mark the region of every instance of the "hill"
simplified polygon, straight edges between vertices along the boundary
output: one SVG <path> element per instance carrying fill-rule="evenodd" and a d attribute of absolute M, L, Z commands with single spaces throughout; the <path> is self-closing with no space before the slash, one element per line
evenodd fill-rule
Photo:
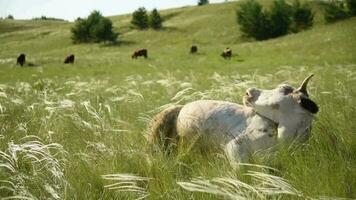
<path fill-rule="evenodd" d="M 0 149 L 0 180 L 6 180 L 0 186 L 6 186 L 0 197 L 15 195 L 41 199 L 131 199 L 144 195 L 149 199 L 216 199 L 214 195 L 188 192 L 180 187 L 176 182 L 189 181 L 199 176 L 201 180 L 209 180 L 216 177 L 243 181 L 253 186 L 256 191 L 246 190 L 227 184 L 225 188 L 249 199 L 321 199 L 325 196 L 332 197 L 356 198 L 356 173 L 355 98 L 356 34 L 356 17 L 328 25 L 323 24 L 318 4 L 314 5 L 316 13 L 316 23 L 313 29 L 270 40 L 257 42 L 241 36 L 235 14 L 240 2 L 231 2 L 197 7 L 187 7 L 160 11 L 165 20 L 163 30 L 138 31 L 130 28 L 131 15 L 111 16 L 115 27 L 119 34 L 119 44 L 71 44 L 70 29 L 74 23 L 48 20 L 0 20 Z M 157 149 L 154 153 L 148 150 L 145 137 L 147 124 L 151 117 L 161 109 L 171 104 L 182 104 L 198 99 L 221 99 L 241 103 L 241 97 L 247 87 L 272 88 L 284 81 L 297 86 L 303 78 L 312 73 L 316 74 L 310 86 L 310 96 L 321 106 L 313 125 L 312 136 L 304 145 L 283 148 L 279 151 L 255 155 L 251 161 L 254 166 L 238 170 L 232 169 L 222 152 L 214 152 L 203 155 L 196 150 L 179 152 L 169 157 Z M 26 53 L 28 61 L 34 63 L 36 67 L 20 67 L 15 65 L 17 56 L 21 53 Z M 137 48 L 147 48 L 149 59 L 131 60 L 131 54 Z M 110 190 L 104 186 L 114 182 L 101 175 L 119 173 L 115 180 L 121 182 L 116 189 Z M 225 47 L 231 47 L 234 55 L 231 60 L 225 60 L 219 55 Z M 71 53 L 76 55 L 75 65 L 63 65 L 64 57 Z M 262 172 L 265 179 L 252 179 L 248 174 L 251 170 Z M 189 55 L 189 49 L 192 44 L 198 45 L 199 55 Z M 272 176 L 278 176 L 270 182 L 262 182 Z M 277 169 L 261 168 L 257 165 L 265 165 Z M 127 174 L 133 174 L 147 178 L 136 178 Z"/>

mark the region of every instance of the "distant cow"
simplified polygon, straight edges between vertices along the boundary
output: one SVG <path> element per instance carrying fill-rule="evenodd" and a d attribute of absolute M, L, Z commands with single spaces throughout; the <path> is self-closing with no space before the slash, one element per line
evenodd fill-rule
<path fill-rule="evenodd" d="M 232 50 L 229 48 L 225 48 L 227 49 L 224 49 L 223 54 L 222 52 L 221 56 L 226 59 L 230 59 L 232 55 Z"/>
<path fill-rule="evenodd" d="M 17 58 L 17 66 L 19 63 L 21 67 L 22 66 L 25 64 L 26 60 L 26 55 L 22 53 L 23 54 L 20 54 Z"/>
<path fill-rule="evenodd" d="M 147 49 L 140 49 L 135 51 L 134 52 L 132 55 L 132 59 L 136 59 L 138 57 L 143 56 L 145 58 L 149 57 L 147 55 Z"/>
<path fill-rule="evenodd" d="M 190 52 L 192 54 L 193 54 L 197 53 L 198 49 L 199 48 L 195 45 L 193 45 L 192 47 L 191 45 Z"/>
<path fill-rule="evenodd" d="M 70 64 L 68 63 L 73 64 L 74 63 L 75 57 L 72 53 L 71 55 L 68 55 L 65 59 L 64 63 L 66 64 Z"/>

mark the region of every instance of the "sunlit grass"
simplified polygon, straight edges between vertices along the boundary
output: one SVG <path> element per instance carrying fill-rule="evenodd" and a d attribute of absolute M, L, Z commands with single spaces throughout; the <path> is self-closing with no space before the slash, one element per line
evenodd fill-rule
<path fill-rule="evenodd" d="M 0 26 L 8 30 L 0 32 L 0 198 L 55 199 L 212 199 L 220 198 L 237 199 L 315 199 L 356 198 L 356 138 L 355 61 L 356 40 L 352 40 L 356 31 L 355 18 L 327 26 L 319 22 L 315 28 L 301 33 L 263 42 L 247 41 L 240 37 L 234 14 L 236 2 L 196 8 L 192 7 L 165 11 L 161 13 L 170 17 L 162 31 L 138 31 L 129 29 L 129 16 L 112 17 L 122 40 L 120 45 L 110 46 L 99 44 L 72 45 L 70 39 L 69 22 L 54 22 L 0 21 Z M 196 149 L 183 149 L 168 156 L 157 146 L 147 146 L 147 124 L 156 113 L 172 104 L 183 104 L 200 99 L 217 99 L 242 103 L 241 97 L 247 87 L 272 88 L 283 82 L 296 86 L 310 73 L 316 74 L 310 85 L 310 96 L 321 107 L 312 126 L 312 138 L 302 145 L 285 148 L 271 152 L 261 152 L 253 156 L 250 165 L 234 169 L 221 151 L 204 153 Z M 31 68 L 15 66 L 16 55 L 23 52 L 27 54 L 28 60 L 40 66 Z M 131 60 L 130 55 L 134 48 L 149 48 L 149 59 Z M 219 56 L 221 50 L 228 45 L 236 55 L 230 61 L 224 60 Z M 76 54 L 75 65 L 62 65 L 64 57 L 70 53 Z M 187 52 L 193 43 L 198 45 L 200 54 L 193 56 Z"/>

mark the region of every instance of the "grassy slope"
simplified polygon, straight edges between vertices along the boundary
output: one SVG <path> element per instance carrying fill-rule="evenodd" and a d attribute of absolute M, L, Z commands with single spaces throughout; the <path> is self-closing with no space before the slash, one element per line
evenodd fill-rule
<path fill-rule="evenodd" d="M 312 97 L 320 104 L 321 109 L 314 126 L 312 138 L 303 149 L 278 153 L 270 159 L 256 157 L 254 162 L 258 164 L 266 164 L 281 170 L 278 174 L 291 181 L 293 185 L 307 195 L 314 196 L 323 195 L 355 198 L 356 176 L 355 167 L 355 91 L 352 87 L 355 83 L 356 41 L 352 39 L 356 34 L 356 18 L 325 26 L 317 19 L 317 25 L 313 29 L 300 33 L 262 42 L 249 41 L 242 39 L 235 21 L 235 13 L 238 3 L 226 3 L 197 7 L 191 7 L 162 11 L 163 16 L 167 18 L 162 31 L 137 31 L 129 28 L 130 16 L 119 16 L 111 17 L 120 34 L 121 44 L 113 46 L 94 44 L 72 45 L 70 39 L 70 28 L 72 24 L 64 22 L 30 21 L 0 21 L 0 82 L 18 88 L 20 82 L 28 82 L 32 89 L 29 95 L 19 91 L 8 92 L 11 97 L 24 99 L 25 105 L 8 104 L 7 117 L 2 117 L 2 127 L 1 134 L 7 138 L 0 142 L 4 148 L 6 142 L 23 136 L 22 132 L 17 131 L 18 123 L 25 122 L 28 128 L 26 134 L 39 136 L 47 142 L 59 142 L 68 152 L 64 178 L 70 183 L 64 197 L 81 199 L 116 198 L 121 199 L 123 194 L 116 194 L 103 189 L 104 182 L 99 175 L 111 173 L 132 173 L 154 178 L 147 186 L 151 199 L 185 199 L 189 198 L 204 199 L 211 196 L 188 193 L 179 188 L 174 182 L 198 176 L 208 177 L 227 176 L 242 178 L 239 172 L 235 173 L 221 156 L 208 161 L 201 155 L 182 155 L 177 159 L 146 153 L 145 140 L 143 134 L 147 121 L 138 120 L 150 110 L 171 102 L 171 98 L 188 83 L 196 91 L 201 91 L 211 98 L 239 101 L 244 88 L 233 84 L 245 79 L 253 80 L 253 86 L 270 88 L 285 80 L 296 85 L 303 77 L 312 72 L 317 74 L 311 86 Z M 77 103 L 73 110 L 66 110 L 50 117 L 50 121 L 42 122 L 48 113 L 44 106 L 31 113 L 24 112 L 27 106 L 43 100 L 35 91 L 48 90 L 48 97 L 58 101 L 68 98 Z M 21 52 L 26 52 L 28 60 L 41 66 L 34 68 L 21 68 L 14 65 L 16 56 Z M 130 55 L 133 50 L 144 47 L 149 49 L 149 60 L 131 60 Z M 100 122 L 93 120 L 80 103 L 89 100 L 102 118 Z M 130 91 L 139 92 L 144 98 L 137 100 L 135 95 L 126 95 L 132 101 L 109 102 L 110 97 L 131 94 Z M 231 61 L 225 61 L 219 55 L 222 49 L 228 46 L 233 49 L 235 55 Z M 65 56 L 70 53 L 77 55 L 74 67 L 61 64 Z M 93 124 L 98 123 L 102 128 L 86 129 L 74 121 L 78 118 Z M 200 54 L 195 57 L 188 54 L 189 46 L 194 43 L 198 45 Z M 129 129 L 129 133 L 121 134 L 105 131 L 105 127 Z M 101 151 L 93 147 L 92 143 L 105 145 L 107 151 Z M 109 114 L 101 110 L 101 105 L 108 105 L 112 108 Z M 68 81 L 85 82 L 84 86 L 71 85 Z M 104 89 L 118 87 L 117 91 L 112 94 Z M 87 87 L 88 92 L 76 90 L 76 87 Z M 202 98 L 198 95 L 189 97 L 186 101 Z M 49 140 L 48 131 L 57 133 Z M 74 91 L 78 93 L 72 97 L 65 94 Z M 218 80 L 214 80 L 214 73 L 220 74 Z M 68 114 L 78 117 L 67 118 Z M 126 123 L 117 122 L 118 118 Z M 163 80 L 169 81 L 165 85 Z"/>

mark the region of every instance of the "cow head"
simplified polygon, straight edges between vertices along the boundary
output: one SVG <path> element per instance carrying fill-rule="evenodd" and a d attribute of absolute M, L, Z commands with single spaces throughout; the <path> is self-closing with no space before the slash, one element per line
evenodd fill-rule
<path fill-rule="evenodd" d="M 314 75 L 309 75 L 302 83 L 300 87 L 296 89 L 291 86 L 284 84 L 280 85 L 276 88 L 271 90 L 263 90 L 255 88 L 251 88 L 246 91 L 246 95 L 244 97 L 244 103 L 245 105 L 253 108 L 259 114 L 272 120 L 278 124 L 278 138 L 288 140 L 294 140 L 295 138 L 302 139 L 307 139 L 309 135 L 313 114 L 318 113 L 318 106 L 309 97 L 307 90 L 307 85 L 310 79 Z"/>

